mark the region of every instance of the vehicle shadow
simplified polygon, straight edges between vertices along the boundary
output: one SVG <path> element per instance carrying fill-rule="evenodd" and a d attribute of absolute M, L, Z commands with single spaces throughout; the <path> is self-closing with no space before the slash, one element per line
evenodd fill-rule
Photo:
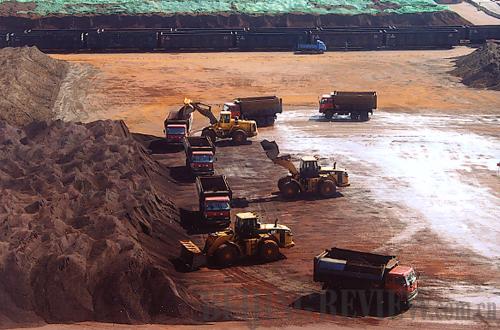
<path fill-rule="evenodd" d="M 361 120 L 351 119 L 350 116 L 340 116 L 329 119 L 324 116 L 320 115 L 314 115 L 309 118 L 309 121 L 320 122 L 366 122 L 370 120 Z"/>
<path fill-rule="evenodd" d="M 185 229 L 188 235 L 193 235 L 213 233 L 213 232 L 220 231 L 227 227 L 223 225 L 209 225 L 205 223 L 202 216 L 200 211 L 194 211 L 180 208 L 180 222 L 181 226 Z"/>
<path fill-rule="evenodd" d="M 233 147 L 243 145 L 252 145 L 253 141 L 249 140 L 246 141 L 240 144 L 235 144 L 232 140 L 228 139 L 224 140 L 220 140 L 215 143 L 216 148 Z"/>
<path fill-rule="evenodd" d="M 181 183 L 193 183 L 195 182 L 195 178 L 192 174 L 190 170 L 185 166 L 171 166 L 173 167 L 169 167 L 170 175 L 174 181 Z"/>
<path fill-rule="evenodd" d="M 181 144 L 169 144 L 163 137 L 159 137 L 152 135 L 145 134 L 139 133 L 132 133 L 133 138 L 138 142 L 152 154 L 162 154 L 175 153 L 184 150 L 183 145 Z"/>
<path fill-rule="evenodd" d="M 393 299 L 383 299 L 381 294 L 375 293 L 367 293 L 362 290 L 342 290 L 342 292 L 336 291 L 323 291 L 319 293 L 313 293 L 302 296 L 289 305 L 293 308 L 325 314 L 336 315 L 350 317 L 390 317 L 401 314 L 405 309 Z"/>

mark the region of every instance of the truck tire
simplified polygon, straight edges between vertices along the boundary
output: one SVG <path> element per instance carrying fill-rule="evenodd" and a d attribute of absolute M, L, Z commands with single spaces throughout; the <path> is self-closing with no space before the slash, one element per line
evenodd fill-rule
<path fill-rule="evenodd" d="M 321 196 L 326 198 L 331 197 L 333 197 L 336 193 L 336 186 L 334 181 L 330 180 L 326 180 L 322 181 L 319 187 L 319 192 Z"/>
<path fill-rule="evenodd" d="M 221 244 L 223 245 L 219 246 L 215 252 L 215 260 L 218 266 L 225 267 L 227 267 L 233 265 L 236 261 L 238 256 L 238 252 L 236 248 L 234 246 L 227 244 Z"/>
<path fill-rule="evenodd" d="M 291 181 L 290 181 L 283 184 L 283 188 L 280 192 L 282 193 L 285 198 L 290 199 L 297 197 L 300 191 L 300 188 L 297 182 Z"/>
<path fill-rule="evenodd" d="M 367 113 L 363 113 L 361 114 L 360 115 L 360 119 L 358 120 L 363 121 L 368 121 L 369 119 L 369 114 Z"/>
<path fill-rule="evenodd" d="M 350 114 L 351 120 L 356 121 L 360 121 L 360 114 L 356 113 L 352 113 Z"/>
<path fill-rule="evenodd" d="M 329 120 L 332 119 L 334 114 L 333 111 L 326 111 L 325 114 L 325 118 Z"/>
<path fill-rule="evenodd" d="M 278 188 L 280 192 L 283 192 L 284 185 L 288 182 L 292 181 L 291 180 L 291 177 L 287 176 L 285 177 L 283 177 L 278 180 Z"/>
<path fill-rule="evenodd" d="M 216 141 L 216 134 L 213 130 L 209 129 L 204 129 L 202 132 L 202 136 L 209 138 L 214 144 Z"/>
<path fill-rule="evenodd" d="M 267 262 L 274 261 L 278 259 L 279 257 L 279 249 L 278 245 L 275 241 L 271 240 L 266 240 L 261 243 L 259 250 L 259 256 L 262 261 Z"/>
<path fill-rule="evenodd" d="M 247 139 L 247 137 L 246 133 L 242 130 L 236 130 L 232 135 L 232 139 L 234 143 L 235 144 L 239 145 L 244 143 Z"/>

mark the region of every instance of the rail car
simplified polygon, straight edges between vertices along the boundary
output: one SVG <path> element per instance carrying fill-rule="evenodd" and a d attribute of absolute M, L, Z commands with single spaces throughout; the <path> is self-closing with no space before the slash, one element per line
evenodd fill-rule
<path fill-rule="evenodd" d="M 327 45 L 328 49 L 361 50 L 370 50 L 382 48 L 384 45 L 384 34 L 383 30 L 352 31 L 342 30 L 324 30 L 320 31 L 316 31 L 312 33 L 312 38 L 315 40 L 321 40 Z"/>
<path fill-rule="evenodd" d="M 472 44 L 476 44 L 483 43 L 487 40 L 492 39 L 500 40 L 500 25 L 484 25 L 480 26 L 468 26 L 468 38 Z"/>
<path fill-rule="evenodd" d="M 386 47 L 392 49 L 414 49 L 437 48 L 451 48 L 459 44 L 459 36 L 457 30 L 453 29 L 433 30 L 425 30 L 407 29 L 398 30 L 394 29 L 384 31 L 386 40 Z"/>
<path fill-rule="evenodd" d="M 281 32 L 265 33 L 261 32 L 257 33 L 247 32 L 236 34 L 236 45 L 239 50 L 247 51 L 256 50 L 294 50 L 298 43 L 305 43 L 310 41 L 310 34 L 306 30 L 301 32 L 297 32 L 285 33 Z"/>
<path fill-rule="evenodd" d="M 86 47 L 91 50 L 97 51 L 114 50 L 133 50 L 154 51 L 158 46 L 158 32 L 154 30 L 127 30 L 123 31 L 117 30 L 100 30 L 89 32 L 86 36 Z"/>
<path fill-rule="evenodd" d="M 50 51 L 73 52 L 82 49 L 84 45 L 85 32 L 81 30 L 29 30 L 16 33 L 11 33 L 9 37 L 9 46 L 13 47 L 34 46 L 43 51 Z"/>
<path fill-rule="evenodd" d="M 169 32 L 159 34 L 159 49 L 168 51 L 183 50 L 229 50 L 236 47 L 235 40 L 235 32 L 219 32 L 197 33 L 190 33 Z"/>

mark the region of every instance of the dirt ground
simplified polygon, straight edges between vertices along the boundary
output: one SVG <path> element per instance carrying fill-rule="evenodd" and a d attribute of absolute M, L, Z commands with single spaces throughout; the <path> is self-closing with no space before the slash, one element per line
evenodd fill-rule
<path fill-rule="evenodd" d="M 295 56 L 285 53 L 141 54 L 57 55 L 53 57 L 84 65 L 97 72 L 89 77 L 88 93 L 78 100 L 88 115 L 69 113 L 61 117 L 88 121 L 105 118 L 124 119 L 132 131 L 160 135 L 165 114 L 171 109 L 178 108 L 184 97 L 219 105 L 235 96 L 275 94 L 284 98 L 285 110 L 274 127 L 263 129 L 253 143 L 239 148 L 220 144 L 217 153 L 217 171 L 227 175 L 237 200 L 234 212 L 253 210 L 260 213 L 268 223 L 278 219 L 293 229 L 297 246 L 285 252 L 286 258 L 275 263 L 260 265 L 243 265 L 223 270 L 209 269 L 179 275 L 182 283 L 191 294 L 212 305 L 231 312 L 247 321 L 230 326 L 309 326 L 320 323 L 325 326 L 372 327 L 379 326 L 405 328 L 417 326 L 424 328 L 498 326 L 500 299 L 498 215 L 500 211 L 500 180 L 497 164 L 500 159 L 500 92 L 467 88 L 448 73 L 453 67 L 453 58 L 471 52 L 467 47 L 450 50 L 429 51 L 328 53 L 322 56 Z M 335 316 L 322 313 L 320 286 L 312 282 L 312 258 L 323 249 L 334 246 L 397 254 L 403 263 L 413 265 L 420 273 L 421 290 L 414 307 L 400 315 L 382 317 L 370 316 L 360 317 L 344 313 Z M 335 162 L 348 169 L 352 186 L 342 189 L 336 198 L 286 202 L 276 195 L 276 181 L 285 171 L 267 160 L 257 141 L 264 138 L 276 140 L 282 151 L 297 158 L 305 154 L 318 154 L 325 164 Z M 334 90 L 377 90 L 380 108 L 369 122 L 355 123 L 342 120 L 324 121 L 317 113 L 317 95 Z M 178 184 L 177 204 L 182 214 L 196 209 L 195 189 L 192 180 L 185 174 L 183 152 L 155 156 L 169 171 Z M 197 116 L 196 125 L 201 128 L 207 121 Z M 191 235 L 195 241 L 201 242 L 203 235 Z M 207 319 L 221 318 L 225 315 L 207 315 Z"/>
<path fill-rule="evenodd" d="M 464 1 L 464 2 L 457 4 L 447 4 L 448 8 L 456 13 L 473 24 L 478 25 L 500 24 L 500 19 L 489 15 L 486 13 L 480 10 L 471 4 Z"/>

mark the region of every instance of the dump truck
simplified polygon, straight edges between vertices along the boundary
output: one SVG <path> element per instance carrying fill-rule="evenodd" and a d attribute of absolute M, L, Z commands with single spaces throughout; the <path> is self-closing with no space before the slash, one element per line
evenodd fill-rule
<path fill-rule="evenodd" d="M 220 119 L 215 123 L 202 129 L 202 135 L 208 138 L 215 143 L 219 139 L 232 139 L 233 143 L 237 145 L 245 143 L 249 137 L 253 137 L 258 135 L 257 125 L 255 121 L 251 120 L 244 120 L 237 118 L 239 117 L 232 118 L 230 111 L 220 111 Z"/>
<path fill-rule="evenodd" d="M 196 179 L 196 183 L 199 199 L 199 208 L 206 225 L 221 226 L 227 227 L 230 223 L 230 217 L 232 192 L 228 184 L 226 177 L 222 175 L 215 175 L 213 176 L 198 176 Z"/>
<path fill-rule="evenodd" d="M 331 119 L 335 115 L 349 115 L 352 120 L 359 121 L 365 121 L 369 120 L 370 116 L 377 107 L 377 93 L 373 91 L 365 92 L 334 91 L 334 92 L 322 96 L 319 103 L 319 112 L 325 115 L 326 119 Z"/>
<path fill-rule="evenodd" d="M 242 259 L 254 257 L 261 262 L 270 262 L 279 259 L 280 255 L 280 249 L 287 249 L 294 246 L 293 235 L 291 229 L 284 225 L 278 224 L 276 219 L 275 224 L 262 224 L 258 215 L 252 212 L 237 213 L 234 225 L 234 229 L 230 228 L 222 231 L 209 234 L 207 238 L 203 250 L 190 241 L 180 241 L 181 247 L 180 260 L 191 270 L 195 270 L 211 262 L 220 267 L 228 267 Z"/>
<path fill-rule="evenodd" d="M 168 143 L 177 144 L 182 144 L 185 137 L 189 136 L 190 129 L 192 125 L 193 118 L 192 113 L 185 114 L 181 110 L 177 111 L 171 111 L 168 115 L 164 122 L 164 131 L 166 139 Z"/>
<path fill-rule="evenodd" d="M 314 156 L 305 156 L 301 158 L 299 170 L 293 163 L 290 155 L 280 155 L 278 145 L 273 141 L 263 140 L 261 144 L 266 153 L 267 157 L 275 163 L 289 170 L 289 174 L 283 177 L 278 180 L 278 188 L 280 192 L 284 197 L 289 199 L 297 197 L 301 193 L 310 193 L 319 195 L 326 198 L 335 196 L 338 187 L 345 187 L 350 186 L 348 172 L 344 169 L 338 168 L 335 162 L 332 168 L 318 165 L 318 158 Z"/>
<path fill-rule="evenodd" d="M 282 113 L 282 99 L 276 96 L 263 96 L 261 97 L 254 97 L 238 98 L 231 102 L 225 103 L 223 109 L 225 111 L 231 111 L 231 118 L 237 118 L 247 120 L 253 120 L 257 122 L 258 127 L 270 126 L 274 124 L 276 118 L 278 113 Z"/>
<path fill-rule="evenodd" d="M 326 45 L 323 41 L 319 40 L 317 40 L 313 43 L 299 43 L 296 48 L 295 53 L 296 54 L 323 54 L 327 49 Z"/>
<path fill-rule="evenodd" d="M 184 139 L 184 147 L 186 155 L 186 167 L 195 175 L 214 175 L 214 167 L 215 153 L 216 149 L 212 141 L 206 137 L 198 136 L 189 136 Z"/>
<path fill-rule="evenodd" d="M 399 265 L 399 260 L 394 256 L 383 255 L 344 249 L 333 247 L 335 248 L 325 250 L 314 258 L 314 264 L 313 277 L 315 282 L 319 282 L 323 284 L 323 288 L 329 290 L 381 290 L 385 297 L 384 299 L 395 299 L 392 301 L 404 308 L 409 307 L 411 301 L 415 299 L 418 293 L 418 286 L 416 273 L 412 267 Z"/>

